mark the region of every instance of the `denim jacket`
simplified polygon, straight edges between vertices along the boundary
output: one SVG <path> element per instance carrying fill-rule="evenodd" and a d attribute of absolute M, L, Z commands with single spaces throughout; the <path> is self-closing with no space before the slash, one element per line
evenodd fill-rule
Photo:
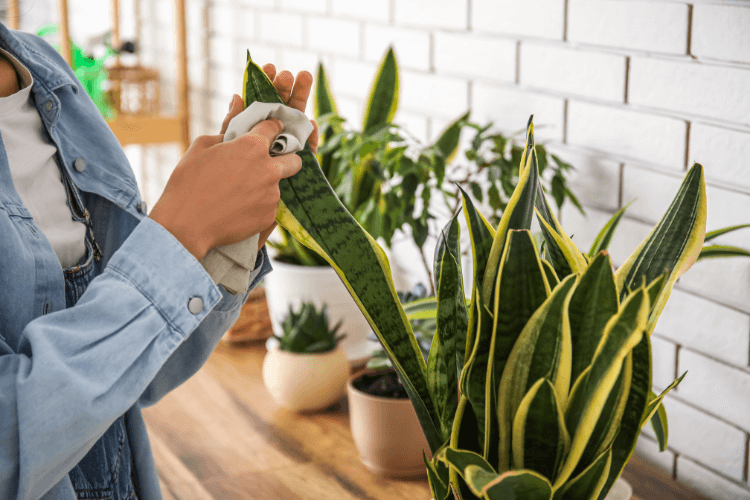
<path fill-rule="evenodd" d="M 67 474 L 119 416 L 125 414 L 136 468 L 135 482 L 141 500 L 161 499 L 159 484 L 140 408 L 153 404 L 196 372 L 206 361 L 224 332 L 235 322 L 247 294 L 232 295 L 221 286 L 216 286 L 197 260 L 165 229 L 145 215 L 136 182 L 123 150 L 68 65 L 52 47 L 36 36 L 9 30 L 0 23 L 0 45 L 27 67 L 34 77 L 31 97 L 41 116 L 47 139 L 58 147 L 57 161 L 80 191 L 91 219 L 95 239 L 101 250 L 102 274 L 95 278 L 75 306 L 66 309 L 62 268 L 54 250 L 37 226 L 13 186 L 4 146 L 0 136 L 0 500 L 75 500 L 75 495 Z M 250 277 L 251 289 L 271 268 L 264 248 Z"/>

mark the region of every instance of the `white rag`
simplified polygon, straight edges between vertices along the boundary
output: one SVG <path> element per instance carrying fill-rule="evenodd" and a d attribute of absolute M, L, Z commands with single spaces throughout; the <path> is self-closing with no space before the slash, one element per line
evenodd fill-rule
<path fill-rule="evenodd" d="M 260 121 L 277 117 L 284 125 L 284 131 L 273 142 L 269 151 L 271 157 L 301 151 L 307 139 L 314 129 L 309 119 L 303 112 L 279 103 L 270 103 L 254 102 L 230 121 L 223 142 L 230 141 L 247 132 Z M 216 284 L 222 284 L 230 293 L 247 293 L 250 272 L 254 269 L 257 256 L 259 235 L 255 235 L 243 241 L 214 247 L 208 251 L 201 264 Z"/>

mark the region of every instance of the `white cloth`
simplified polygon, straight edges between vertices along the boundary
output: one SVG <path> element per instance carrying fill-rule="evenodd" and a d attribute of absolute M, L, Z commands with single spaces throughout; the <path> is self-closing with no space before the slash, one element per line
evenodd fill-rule
<path fill-rule="evenodd" d="M 259 122 L 271 118 L 278 118 L 284 125 L 284 132 L 278 136 L 270 146 L 270 155 L 274 156 L 301 151 L 304 147 L 305 142 L 313 130 L 313 125 L 303 112 L 281 104 L 254 102 L 238 115 L 231 120 L 224 136 L 225 143 L 247 132 Z M 257 256 L 259 235 L 255 235 L 241 242 L 213 247 L 200 262 L 216 284 L 221 284 L 232 293 L 246 293 L 250 272 L 254 269 Z"/>
<path fill-rule="evenodd" d="M 14 66 L 18 75 L 21 89 L 8 97 L 0 97 L 0 133 L 6 152 L 14 186 L 23 204 L 29 211 L 35 223 L 49 241 L 63 268 L 75 266 L 86 253 L 85 240 L 86 227 L 84 223 L 73 220 L 60 170 L 55 160 L 58 148 L 44 140 L 43 124 L 36 108 L 29 98 L 34 79 L 27 68 L 5 50 L 0 49 L 0 53 Z"/>

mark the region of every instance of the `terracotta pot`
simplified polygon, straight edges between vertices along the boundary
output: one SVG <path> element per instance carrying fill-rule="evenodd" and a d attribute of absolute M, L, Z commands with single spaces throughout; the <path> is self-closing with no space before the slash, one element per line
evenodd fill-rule
<path fill-rule="evenodd" d="M 335 271 L 330 267 L 311 267 L 288 264 L 273 260 L 274 271 L 264 278 L 269 312 L 274 333 L 278 336 L 282 336 L 283 330 L 281 325 L 291 306 L 297 311 L 303 302 L 311 302 L 319 309 L 323 304 L 327 305 L 329 324 L 334 325 L 343 320 L 339 333 L 347 333 L 340 345 L 351 364 L 356 365 L 365 362 L 374 348 L 378 348 L 378 342 L 373 343 L 367 339 L 371 329 L 369 324 Z"/>
<path fill-rule="evenodd" d="M 353 387 L 353 381 L 365 374 L 384 373 L 388 370 L 366 370 L 357 373 L 348 379 L 347 387 L 352 435 L 361 460 L 368 469 L 378 475 L 396 478 L 426 477 L 426 467 L 423 460 L 422 449 L 427 454 L 428 460 L 432 456 L 426 439 L 423 433 L 416 414 L 409 399 L 399 399 L 374 396 L 365 393 Z"/>
<path fill-rule="evenodd" d="M 275 401 L 281 406 L 300 412 L 321 410 L 329 407 L 343 395 L 349 374 L 349 366 L 344 351 L 339 347 L 326 353 L 300 354 L 284 351 L 277 347 L 271 347 L 264 358 L 262 373 L 265 386 Z"/>

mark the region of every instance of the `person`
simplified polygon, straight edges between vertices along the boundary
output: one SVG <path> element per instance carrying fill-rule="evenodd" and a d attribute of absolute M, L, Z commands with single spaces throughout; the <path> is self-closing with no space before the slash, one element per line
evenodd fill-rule
<path fill-rule="evenodd" d="M 10 30 L 0 23 L 0 240 L 0 500 L 136 499 L 149 500 L 161 498 L 159 483 L 140 409 L 155 403 L 197 371 L 238 316 L 247 294 L 234 294 L 215 284 L 199 263 L 208 250 L 216 245 L 241 241 L 260 232 L 258 260 L 249 280 L 251 290 L 271 268 L 264 244 L 275 225 L 280 179 L 294 175 L 302 166 L 297 154 L 269 157 L 269 144 L 284 128 L 278 120 L 262 121 L 246 134 L 225 143 L 221 141 L 230 119 L 243 110 L 242 100 L 235 94 L 219 135 L 197 137 L 179 162 L 149 216 L 124 152 L 70 68 L 51 46 L 36 36 Z M 309 72 L 277 74 L 273 64 L 263 67 L 287 104 L 303 111 L 313 82 Z M 308 142 L 317 150 L 317 126 Z"/>

